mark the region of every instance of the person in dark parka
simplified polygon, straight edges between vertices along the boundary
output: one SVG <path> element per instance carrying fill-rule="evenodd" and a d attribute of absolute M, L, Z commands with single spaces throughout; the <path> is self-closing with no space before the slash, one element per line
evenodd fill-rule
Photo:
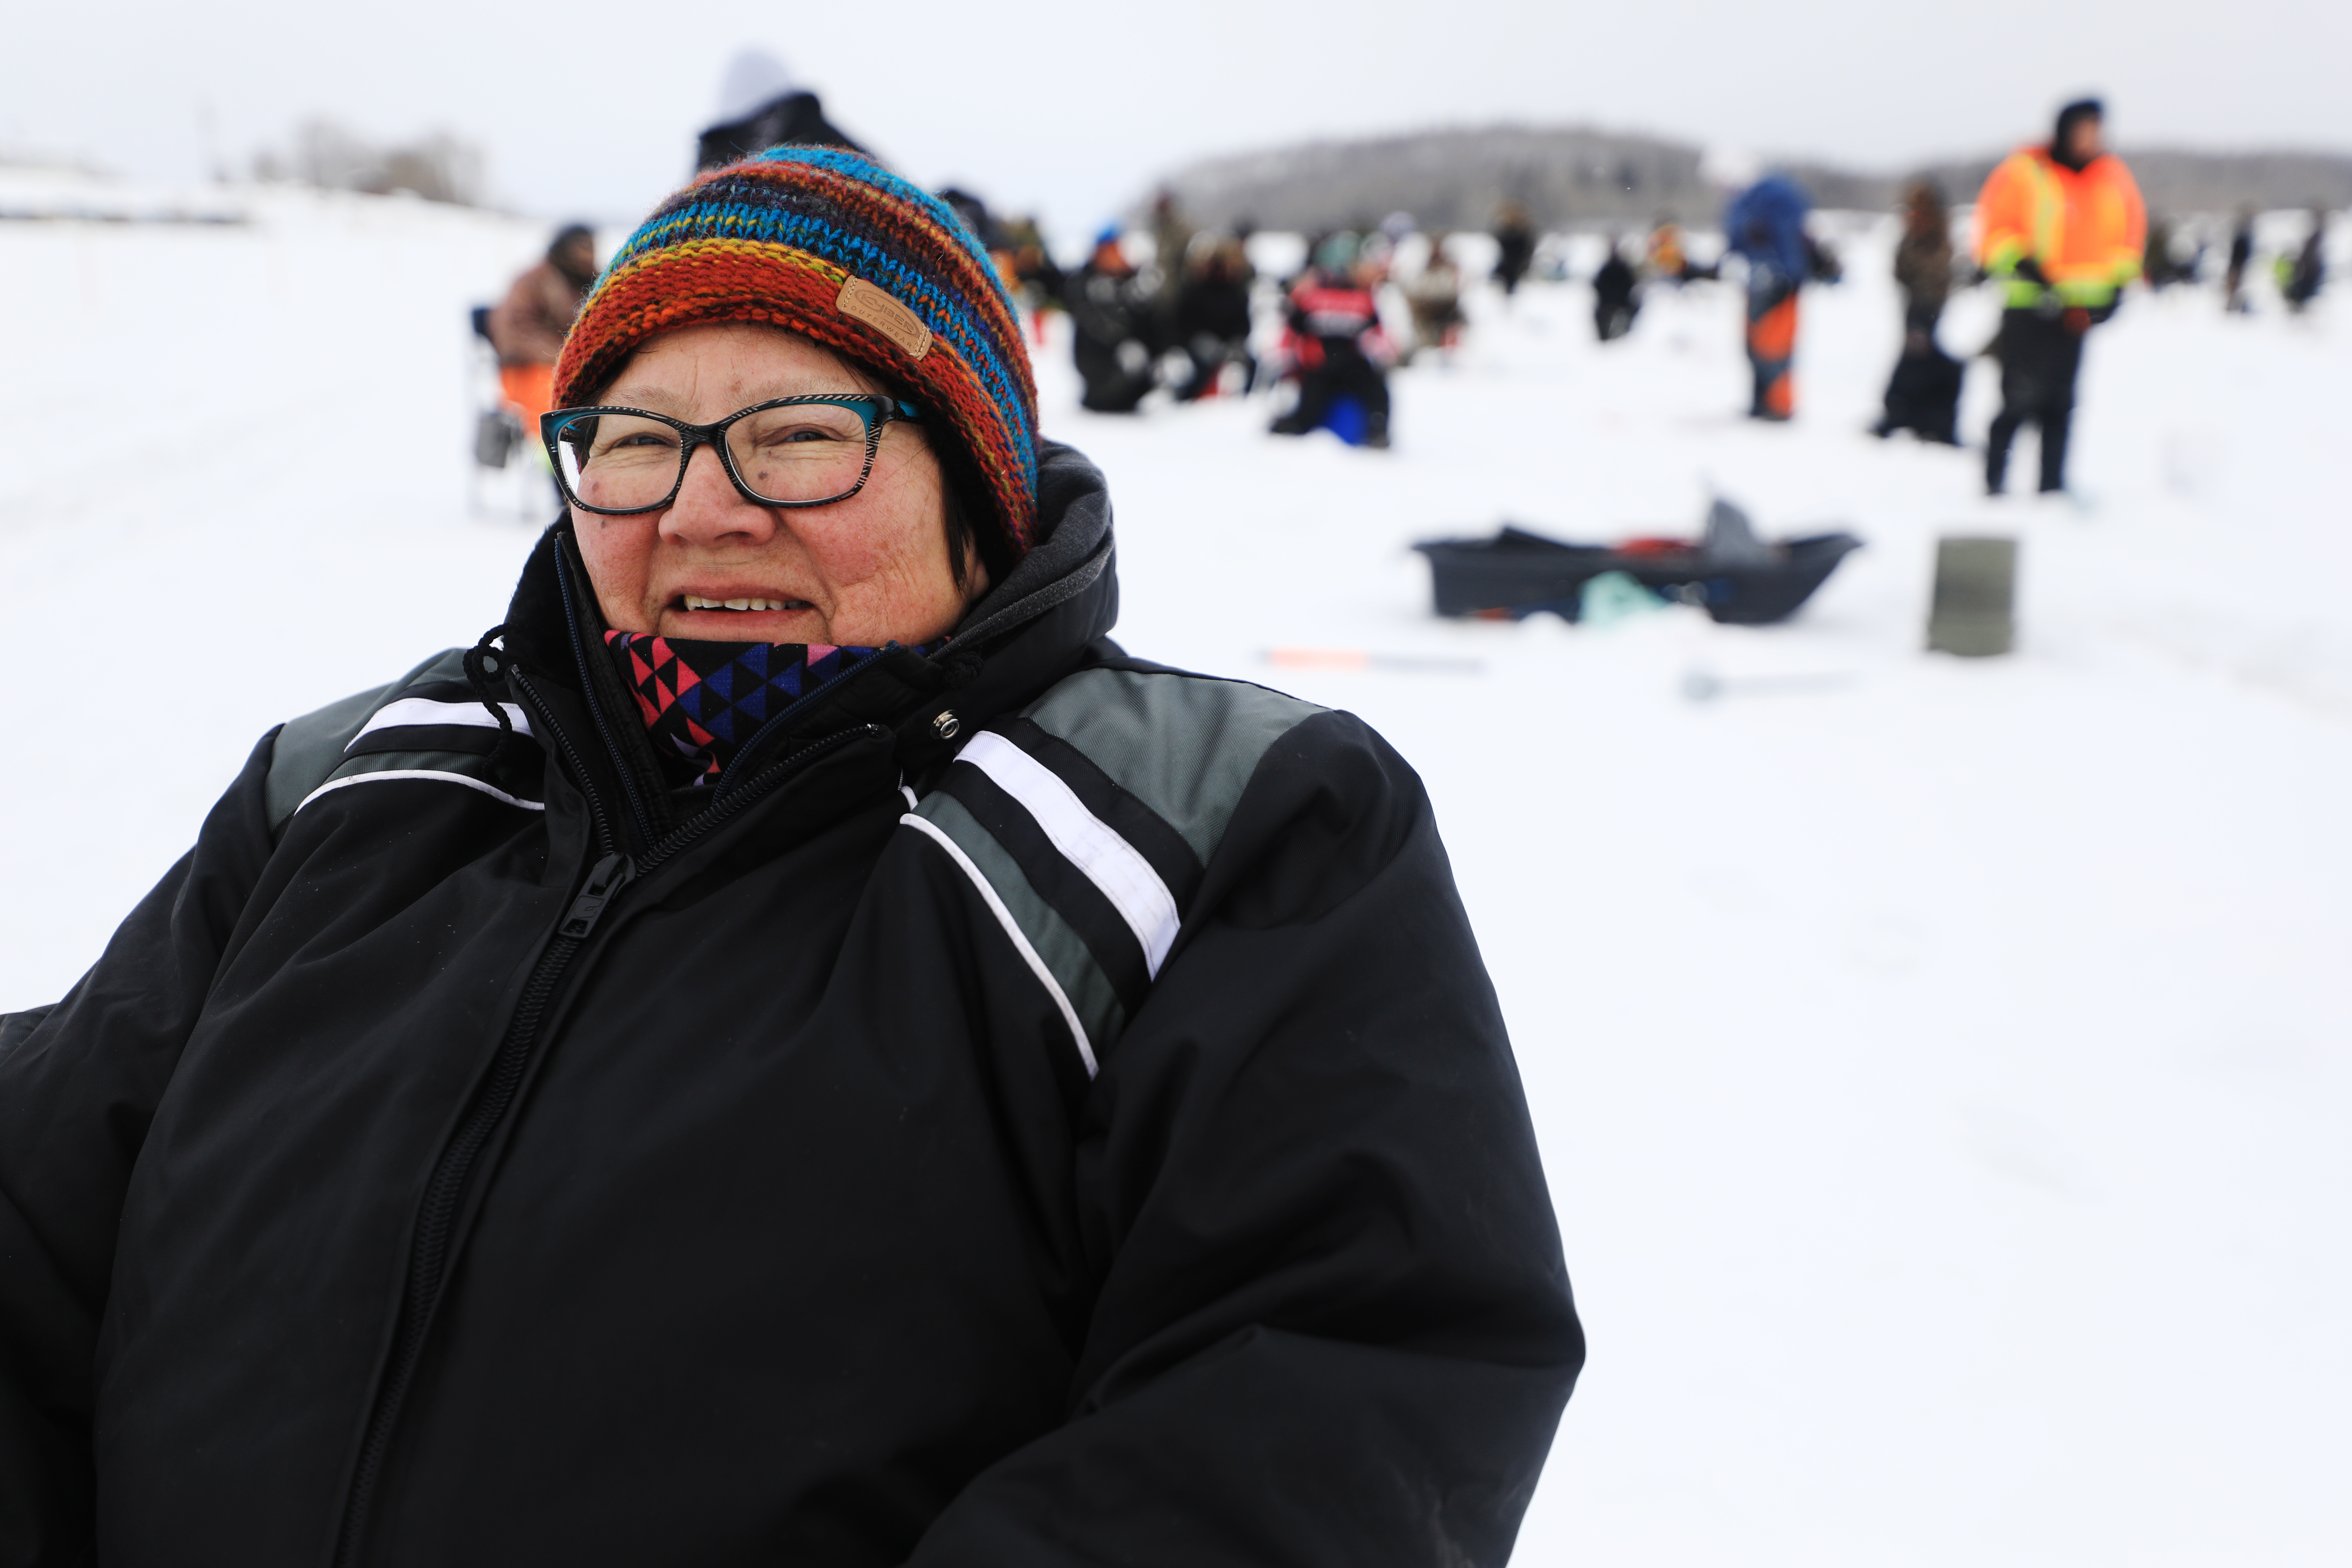
<path fill-rule="evenodd" d="M 1628 334 L 1639 309 L 1639 279 L 1624 255 L 1622 243 L 1612 239 L 1606 258 L 1593 278 L 1596 334 L 1605 343 Z"/>
<path fill-rule="evenodd" d="M 1175 321 L 1178 344 L 1192 362 L 1193 372 L 1175 392 L 1179 401 L 1192 402 L 1213 391 L 1225 365 L 1241 366 L 1243 393 L 1250 390 L 1256 380 L 1256 362 L 1248 346 L 1254 325 L 1250 291 L 1252 271 L 1241 242 L 1228 238 L 1218 241 L 1192 269 L 1177 299 Z"/>
<path fill-rule="evenodd" d="M 1507 297 L 1512 296 L 1531 268 L 1538 243 L 1538 234 L 1528 209 L 1519 202 L 1508 201 L 1498 209 L 1493 235 L 1497 248 L 1493 275 Z"/>
<path fill-rule="evenodd" d="M 761 107 L 741 120 L 707 128 L 698 137 L 697 169 L 713 169 L 743 156 L 746 152 L 774 144 L 820 146 L 858 151 L 858 143 L 830 121 L 816 93 L 793 90 Z"/>
<path fill-rule="evenodd" d="M 1511 1049 L 1419 780 L 1360 721 L 1253 686 L 1153 666 L 1118 647 L 1111 510 L 1101 476 L 1076 452 L 1041 441 L 1016 319 L 971 237 L 935 199 L 849 153 L 782 149 L 707 176 L 657 210 L 592 293 L 567 342 L 543 438 L 572 505 L 530 554 L 502 628 L 264 736 L 198 837 L 65 999 L 0 1024 L 0 1563 L 28 1565 L 954 1564 L 1503 1563 L 1584 1353 Z"/>
<path fill-rule="evenodd" d="M 2281 292 L 2293 312 L 2301 314 L 2322 289 L 2326 275 L 2325 250 L 2328 217 L 2326 209 L 2315 206 L 2311 214 L 2310 228 L 2305 243 L 2289 267 L 2285 268 Z"/>
<path fill-rule="evenodd" d="M 1131 414 L 1158 384 L 1155 364 L 1158 342 L 1156 298 L 1147 280 L 1127 258 L 1117 230 L 1105 229 L 1086 263 L 1065 279 L 1063 300 L 1073 325 L 1073 358 L 1083 384 L 1081 405 L 1093 412 Z"/>

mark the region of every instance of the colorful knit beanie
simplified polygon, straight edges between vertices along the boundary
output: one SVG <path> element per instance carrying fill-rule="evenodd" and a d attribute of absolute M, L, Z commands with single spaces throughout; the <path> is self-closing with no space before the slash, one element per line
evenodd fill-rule
<path fill-rule="evenodd" d="M 763 322 L 794 331 L 905 387 L 920 405 L 952 471 L 958 448 L 970 472 L 962 494 L 991 505 L 997 534 L 1015 557 L 1035 539 L 1036 398 L 1022 334 L 1008 292 L 978 240 L 945 204 L 859 155 L 840 150 L 787 146 L 707 173 L 663 204 L 623 246 L 583 304 L 553 372 L 556 407 L 588 404 L 641 343 L 664 331 L 707 322 Z"/>

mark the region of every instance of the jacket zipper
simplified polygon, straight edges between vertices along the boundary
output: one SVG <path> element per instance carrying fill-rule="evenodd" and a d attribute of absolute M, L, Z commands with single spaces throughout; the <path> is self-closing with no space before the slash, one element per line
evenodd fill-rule
<path fill-rule="evenodd" d="M 622 790 L 638 835 L 638 842 L 651 847 L 657 840 L 650 813 L 641 799 L 625 754 L 612 731 L 602 703 L 595 697 L 596 687 L 588 667 L 589 650 L 583 644 L 577 613 L 574 607 L 568 563 L 562 557 L 561 537 L 556 542 L 555 576 L 569 637 L 592 721 L 615 766 Z M 578 757 L 565 741 L 566 760 L 577 766 Z M 587 777 L 583 770 L 580 775 L 584 783 Z"/>
<path fill-rule="evenodd" d="M 344 1507 L 332 1563 L 338 1568 L 356 1563 L 375 1491 L 404 1399 L 423 1355 L 440 1290 L 446 1282 L 453 1228 L 478 1158 L 512 1107 L 534 1053 L 545 1010 L 565 970 L 623 889 L 740 813 L 811 763 L 856 739 L 889 733 L 877 724 L 858 725 L 805 746 L 756 776 L 725 801 L 718 800 L 651 849 L 641 868 L 617 850 L 591 780 L 570 741 L 517 669 L 510 676 L 582 784 L 600 855 L 530 976 L 483 1087 L 436 1161 L 420 1205 L 391 1357 L 371 1411 Z"/>

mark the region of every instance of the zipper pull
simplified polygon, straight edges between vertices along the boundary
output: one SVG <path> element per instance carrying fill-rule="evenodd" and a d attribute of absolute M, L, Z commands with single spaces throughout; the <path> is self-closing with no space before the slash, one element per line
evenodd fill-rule
<path fill-rule="evenodd" d="M 615 852 L 603 857 L 593 868 L 586 883 L 558 930 L 558 935 L 577 940 L 588 936 L 613 898 L 635 877 L 635 868 L 628 856 Z"/>

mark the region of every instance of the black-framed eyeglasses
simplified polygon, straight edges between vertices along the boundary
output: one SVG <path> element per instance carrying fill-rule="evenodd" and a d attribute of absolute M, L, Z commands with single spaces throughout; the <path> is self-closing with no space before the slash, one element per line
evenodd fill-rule
<path fill-rule="evenodd" d="M 604 406 L 555 410 L 541 416 L 541 437 L 567 500 L 593 514 L 628 515 L 661 510 L 674 503 L 696 447 L 709 444 L 739 494 L 757 505 L 793 508 L 820 506 L 858 494 L 870 476 L 884 429 L 891 422 L 922 423 L 919 409 L 906 401 L 875 394 L 788 396 L 748 407 L 715 423 L 698 426 L 636 408 Z"/>

